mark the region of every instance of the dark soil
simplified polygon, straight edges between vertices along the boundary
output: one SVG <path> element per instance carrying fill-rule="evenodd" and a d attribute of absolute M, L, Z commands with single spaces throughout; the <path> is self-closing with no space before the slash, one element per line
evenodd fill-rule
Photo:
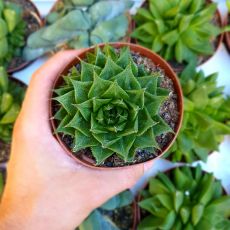
<path fill-rule="evenodd" d="M 0 140 L 0 163 L 3 163 L 8 161 L 9 160 L 10 150 L 10 144 L 6 143 L 5 143 Z"/>
<path fill-rule="evenodd" d="M 172 80 L 165 75 L 163 70 L 158 67 L 160 66 L 155 65 L 152 61 L 145 57 L 143 57 L 136 53 L 132 53 L 133 59 L 135 63 L 139 65 L 143 64 L 150 74 L 157 71 L 161 73 L 162 77 L 161 81 L 160 86 L 169 90 L 169 97 L 163 104 L 160 109 L 159 115 L 163 118 L 166 123 L 171 127 L 173 131 L 175 131 L 178 123 L 179 118 L 178 97 L 175 90 Z M 115 154 L 105 160 L 105 162 L 98 166 L 111 167 L 118 167 L 140 163 L 144 162 L 148 160 L 153 159 L 159 156 L 163 152 L 157 149 L 153 154 L 145 150 L 137 150 L 135 158 L 132 162 L 125 162 Z M 156 141 L 161 149 L 165 149 L 170 143 L 174 137 L 174 133 L 167 133 L 156 137 Z M 73 154 L 75 154 L 77 158 L 90 158 L 86 161 L 91 161 L 92 164 L 95 164 L 95 160 L 89 148 L 84 150 Z M 73 141 L 74 141 L 72 137 L 67 135 L 60 135 L 62 140 L 70 150 L 73 145 Z M 54 103 L 53 114 L 59 109 L 59 105 L 55 104 Z"/>
<path fill-rule="evenodd" d="M 127 206 L 113 210 L 113 211 L 100 210 L 101 213 L 109 217 L 116 225 L 120 230 L 131 230 L 133 226 L 134 219 L 133 212 L 133 208 L 130 204 L 129 206 Z"/>
<path fill-rule="evenodd" d="M 26 0 L 9 0 L 7 1 L 12 2 L 22 6 L 23 10 L 23 18 L 26 23 L 26 33 L 25 40 L 27 39 L 29 35 L 38 30 L 41 26 L 41 20 L 40 15 L 36 8 L 35 7 L 30 1 Z M 16 69 L 20 67 L 20 66 L 24 66 L 28 64 L 21 56 L 15 56 L 12 61 L 9 63 L 8 68 L 10 70 Z M 12 72 L 14 71 L 9 71 Z"/>

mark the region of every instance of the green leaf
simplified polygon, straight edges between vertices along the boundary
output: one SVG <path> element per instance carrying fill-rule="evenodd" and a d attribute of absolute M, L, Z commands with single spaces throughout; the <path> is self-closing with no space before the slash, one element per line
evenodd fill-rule
<path fill-rule="evenodd" d="M 8 32 L 8 30 L 6 22 L 1 18 L 0 19 L 0 39 L 6 36 Z"/>
<path fill-rule="evenodd" d="M 105 229 L 108 230 L 119 230 L 117 226 L 108 218 L 104 215 L 101 214 L 98 210 L 94 210 L 86 220 L 79 226 L 79 230 L 90 230 L 88 229 L 95 230 L 101 230 Z"/>
<path fill-rule="evenodd" d="M 171 229 L 174 225 L 174 223 L 176 219 L 176 215 L 175 211 L 171 210 L 166 217 L 162 225 L 162 229 Z"/>
<path fill-rule="evenodd" d="M 113 154 L 114 154 L 114 152 L 108 149 L 103 148 L 99 146 L 94 146 L 96 147 L 91 147 L 91 149 L 92 153 L 96 160 L 98 166 L 99 165 L 102 163 L 109 157 Z"/>
<path fill-rule="evenodd" d="M 174 45 L 177 41 L 179 38 L 179 34 L 177 30 L 173 30 L 169 32 L 164 34 L 162 37 L 162 41 L 166 44 L 170 46 Z"/>
<path fill-rule="evenodd" d="M 156 195 L 156 197 L 164 207 L 170 211 L 171 209 L 172 211 L 173 205 L 172 200 L 170 196 L 171 195 L 163 194 L 160 194 Z"/>
<path fill-rule="evenodd" d="M 8 111 L 13 103 L 13 96 L 9 93 L 3 93 L 0 102 L 1 100 L 0 107 L 0 114 L 3 114 Z"/>
<path fill-rule="evenodd" d="M 158 179 L 154 178 L 151 178 L 149 182 L 149 190 L 152 195 L 154 195 L 164 193 L 169 193 L 169 189 Z"/>
<path fill-rule="evenodd" d="M 203 215 L 204 209 L 204 205 L 202 204 L 198 204 L 194 206 L 192 210 L 192 222 L 195 227 L 197 224 L 201 219 Z"/>
<path fill-rule="evenodd" d="M 92 82 L 83 82 L 79 81 L 71 80 L 72 83 L 74 88 L 75 99 L 76 103 L 81 103 L 88 99 L 88 94 L 90 87 L 94 87 L 92 86 Z"/>
<path fill-rule="evenodd" d="M 163 173 L 159 172 L 157 175 L 158 179 L 160 179 L 165 186 L 169 189 L 169 191 L 173 193 L 174 191 L 175 193 L 175 187 L 171 181 L 168 177 L 169 176 L 167 176 Z"/>
<path fill-rule="evenodd" d="M 188 29 L 189 25 L 190 25 L 191 21 L 192 20 L 194 16 L 192 15 L 184 15 L 181 19 L 179 25 L 179 32 L 181 33 Z"/>
<path fill-rule="evenodd" d="M 176 60 L 180 63 L 182 63 L 183 59 L 183 44 L 181 40 L 179 39 L 176 44 L 175 47 L 175 54 Z"/>
<path fill-rule="evenodd" d="M 113 197 L 105 203 L 99 208 L 101 208 L 105 210 L 114 210 L 114 209 L 123 207 L 131 204 L 132 203 L 134 198 L 132 193 L 128 190 L 123 192 L 122 192 L 117 195 Z"/>
<path fill-rule="evenodd" d="M 177 213 L 180 209 L 182 205 L 184 200 L 184 196 L 183 192 L 179 191 L 176 191 L 174 194 L 173 201 L 174 199 L 174 208 Z"/>
<path fill-rule="evenodd" d="M 20 106 L 17 104 L 13 104 L 10 108 L 4 115 L 0 120 L 0 124 L 9 124 L 14 123 L 20 111 Z"/>
<path fill-rule="evenodd" d="M 183 206 L 180 210 L 180 216 L 184 225 L 185 224 L 189 221 L 187 220 L 189 220 L 191 211 L 190 211 L 189 207 L 184 206 L 184 208 Z"/>

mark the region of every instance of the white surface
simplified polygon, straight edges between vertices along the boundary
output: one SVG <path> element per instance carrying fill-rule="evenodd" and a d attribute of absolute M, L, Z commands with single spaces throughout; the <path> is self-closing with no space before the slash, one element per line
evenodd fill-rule
<path fill-rule="evenodd" d="M 208 171 L 213 172 L 216 177 L 222 180 L 224 186 L 230 194 L 230 136 L 225 138 L 224 142 L 220 146 L 219 152 L 216 152 L 211 155 L 210 156 L 206 164 L 202 163 L 203 168 Z M 204 70 L 205 73 L 208 74 L 215 72 L 219 72 L 218 84 L 225 87 L 225 94 L 230 95 L 230 56 L 227 52 L 223 44 L 216 54 L 206 63 L 198 68 Z M 40 67 L 44 63 L 47 58 L 43 58 L 38 60 L 31 65 L 27 68 L 13 75 L 18 78 L 22 80 L 26 83 L 28 83 L 34 71 Z M 159 170 L 163 170 L 173 166 L 172 164 L 166 161 L 162 160 L 157 160 L 154 164 L 153 169 L 145 175 L 138 184 L 138 185 L 133 188 L 134 193 L 139 186 L 151 175 L 153 175 Z M 53 0 L 33 0 L 43 16 L 47 14 L 55 1 Z M 223 15 L 226 13 L 225 0 L 219 0 L 219 7 Z M 141 4 L 142 0 L 135 0 L 137 7 Z"/>

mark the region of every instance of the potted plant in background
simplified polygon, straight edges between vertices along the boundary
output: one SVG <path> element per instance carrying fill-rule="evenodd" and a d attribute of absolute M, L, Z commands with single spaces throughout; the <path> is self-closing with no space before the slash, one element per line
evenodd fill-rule
<path fill-rule="evenodd" d="M 136 202 L 134 202 L 134 198 L 131 192 L 129 191 L 125 191 L 115 196 L 108 201 L 103 205 L 97 209 L 92 212 L 89 216 L 77 229 L 82 230 L 105 230 L 103 229 L 110 230 L 126 230 L 134 228 L 136 225 L 135 220 Z"/>
<path fill-rule="evenodd" d="M 26 37 L 30 34 L 38 29 L 41 25 L 41 21 L 39 13 L 36 7 L 28 0 L 12 0 L 6 1 L 0 0 L 0 66 L 6 67 L 10 73 L 14 72 L 21 69 L 30 63 L 23 59 L 22 54 L 22 50 L 25 45 Z"/>
<path fill-rule="evenodd" d="M 51 12 L 46 19 L 47 25 L 43 28 L 30 36 L 27 41 L 27 45 L 24 51 L 24 56 L 26 60 L 32 60 L 48 52 L 57 51 L 61 49 L 72 48 L 76 49 L 85 47 L 89 47 L 95 44 L 106 42 L 111 42 L 120 41 L 127 38 L 129 30 L 129 16 L 127 12 L 133 5 L 133 1 L 129 0 L 120 0 L 116 1 L 112 0 L 106 1 L 98 1 L 60 0 L 55 4 Z"/>
<path fill-rule="evenodd" d="M 193 229 L 198 230 L 202 229 L 207 230 L 209 229 L 218 230 L 230 229 L 230 196 L 227 196 L 221 185 L 220 181 L 216 180 L 212 174 L 202 171 L 200 165 L 194 168 L 186 166 L 182 166 L 171 170 L 165 174 L 163 173 L 158 173 L 157 176 L 150 179 L 147 188 L 141 192 L 141 201 L 138 203 L 141 209 L 140 213 L 140 222 L 137 228 L 138 230 L 157 229 L 165 229 L 169 230 L 173 229 L 184 230 L 188 230 Z"/>
<path fill-rule="evenodd" d="M 137 43 L 149 48 L 158 53 L 172 64 L 179 73 L 184 65 L 192 60 L 197 59 L 200 64 L 207 60 L 218 48 L 221 43 L 223 37 L 222 34 L 222 23 L 220 14 L 217 9 L 217 4 L 202 0 L 181 1 L 175 0 L 163 0 L 160 4 L 156 1 L 150 0 L 139 9 L 134 19 L 136 23 L 136 28 L 132 34 L 133 38 L 137 39 Z M 178 65 L 178 63 L 183 65 Z"/>
<path fill-rule="evenodd" d="M 76 160 L 89 166 L 112 167 L 122 166 L 139 163 L 161 156 L 170 146 L 175 139 L 180 128 L 183 112 L 182 92 L 177 78 L 171 69 L 164 60 L 149 50 L 136 45 L 125 43 L 115 43 L 110 45 L 102 45 L 99 47 L 86 49 L 61 72 L 54 85 L 54 91 L 51 102 L 51 120 L 53 129 L 59 142 L 69 155 Z"/>
<path fill-rule="evenodd" d="M 176 141 L 173 146 L 166 155 L 169 158 L 174 161 L 182 161 L 191 163 L 198 160 L 206 161 L 209 153 L 218 150 L 219 144 L 223 141 L 224 135 L 230 135 L 230 98 L 224 95 L 224 87 L 217 87 L 217 79 L 218 75 L 217 73 L 207 76 L 206 77 L 202 71 L 196 72 L 195 65 L 194 67 L 191 63 L 183 72 L 180 76 L 180 79 L 184 96 L 184 118 L 181 130 Z"/>
<path fill-rule="evenodd" d="M 25 85 L 18 81 L 17 80 L 9 79 L 5 70 L 4 67 L 0 67 L 0 162 L 5 162 L 8 160 L 10 152 L 10 144 L 12 136 L 13 125 L 18 115 L 24 97 L 25 91 Z"/>

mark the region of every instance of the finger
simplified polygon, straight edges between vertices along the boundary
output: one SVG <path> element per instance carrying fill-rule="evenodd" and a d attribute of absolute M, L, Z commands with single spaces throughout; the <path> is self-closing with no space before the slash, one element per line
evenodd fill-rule
<path fill-rule="evenodd" d="M 75 58 L 82 50 L 73 50 L 71 51 L 64 51 L 60 52 L 50 59 L 39 69 L 33 74 L 25 99 L 23 106 L 23 109 L 26 108 L 27 114 L 31 116 L 35 116 L 37 121 L 37 117 L 48 119 L 48 115 L 49 101 L 51 93 L 52 87 L 56 78 L 69 62 Z"/>

